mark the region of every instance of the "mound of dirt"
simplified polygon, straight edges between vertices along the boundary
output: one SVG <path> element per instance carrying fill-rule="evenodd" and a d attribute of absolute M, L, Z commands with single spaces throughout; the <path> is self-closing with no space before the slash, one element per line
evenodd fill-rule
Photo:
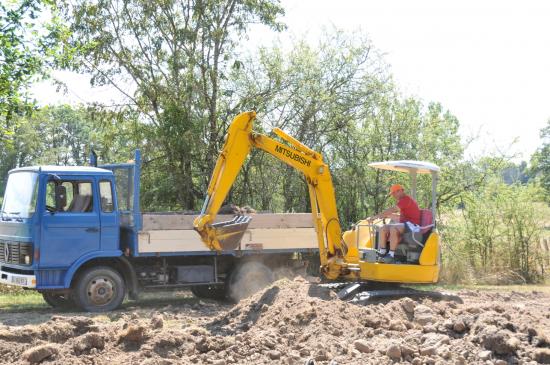
<path fill-rule="evenodd" d="M 525 364 L 550 363 L 550 297 L 541 293 L 486 293 L 471 291 L 458 292 L 465 303 L 413 299 L 405 298 L 380 302 L 366 306 L 360 306 L 338 300 L 334 292 L 310 283 L 301 277 L 293 280 L 284 279 L 233 306 L 209 301 L 199 301 L 194 304 L 172 305 L 156 309 L 138 309 L 95 317 L 56 315 L 40 325 L 0 326 L 0 364 L 149 364 L 332 364 L 388 364 L 399 363 L 422 364 Z"/>

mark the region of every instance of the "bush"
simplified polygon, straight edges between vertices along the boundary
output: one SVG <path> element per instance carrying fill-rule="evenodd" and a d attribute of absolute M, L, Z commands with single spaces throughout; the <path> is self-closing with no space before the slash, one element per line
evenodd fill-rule
<path fill-rule="evenodd" d="M 488 184 L 478 191 L 465 193 L 463 200 L 463 208 L 447 214 L 442 225 L 440 225 L 444 246 L 442 281 L 450 283 L 501 284 L 542 282 L 549 269 L 546 258 L 547 253 L 540 244 L 544 228 L 544 217 L 548 215 L 548 207 L 538 202 L 542 197 L 540 189 L 535 186 L 508 185 L 495 181 Z"/>

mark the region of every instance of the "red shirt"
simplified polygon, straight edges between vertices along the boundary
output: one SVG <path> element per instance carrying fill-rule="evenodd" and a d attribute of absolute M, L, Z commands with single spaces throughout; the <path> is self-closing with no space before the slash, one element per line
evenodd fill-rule
<path fill-rule="evenodd" d="M 400 222 L 403 223 L 408 221 L 417 225 L 420 225 L 420 219 L 421 215 L 420 210 L 416 201 L 406 194 L 405 196 L 400 199 L 397 204 L 400 210 Z"/>

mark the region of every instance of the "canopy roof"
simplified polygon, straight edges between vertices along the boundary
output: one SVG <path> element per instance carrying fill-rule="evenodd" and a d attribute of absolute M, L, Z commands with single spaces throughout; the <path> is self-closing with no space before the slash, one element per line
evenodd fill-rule
<path fill-rule="evenodd" d="M 379 169 L 396 171 L 409 173 L 415 171 L 418 173 L 436 173 L 440 171 L 440 168 L 435 164 L 423 161 L 405 160 L 401 160 L 397 161 L 392 161 L 378 162 L 370 163 L 369 166 Z"/>

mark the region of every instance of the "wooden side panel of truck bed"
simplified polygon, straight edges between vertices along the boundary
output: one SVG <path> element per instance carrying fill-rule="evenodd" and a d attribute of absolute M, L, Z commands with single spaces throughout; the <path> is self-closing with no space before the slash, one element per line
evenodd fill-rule
<path fill-rule="evenodd" d="M 288 214 L 255 214 L 241 242 L 241 250 L 261 251 L 266 250 L 281 250 L 285 251 L 302 250 L 314 250 L 318 248 L 316 236 L 310 213 L 290 213 Z M 193 221 L 196 216 L 179 214 L 143 214 L 143 229 L 139 234 L 139 243 L 138 247 L 139 253 L 193 252 L 208 250 L 202 242 L 197 232 L 193 231 Z M 217 217 L 216 222 L 231 219 L 233 216 L 222 215 Z"/>

